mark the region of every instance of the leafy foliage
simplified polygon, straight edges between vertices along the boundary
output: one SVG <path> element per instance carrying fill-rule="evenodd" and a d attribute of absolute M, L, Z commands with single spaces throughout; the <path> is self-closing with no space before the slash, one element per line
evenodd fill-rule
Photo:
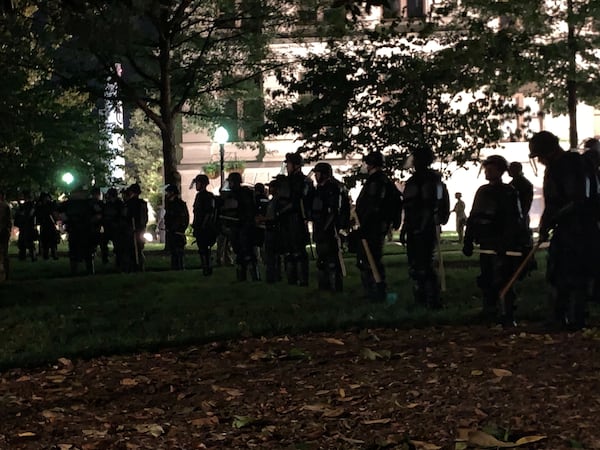
<path fill-rule="evenodd" d="M 544 112 L 555 114 L 570 114 L 571 147 L 577 147 L 577 128 L 576 111 L 578 102 L 583 101 L 592 106 L 600 106 L 600 56 L 596 50 L 600 45 L 600 29 L 598 19 L 600 15 L 600 0 L 560 0 L 555 1 L 535 0 L 515 0 L 508 2 L 491 2 L 483 0 L 450 1 L 445 12 L 453 16 L 452 25 L 449 30 L 461 37 L 459 59 L 470 71 L 479 75 L 477 82 L 492 84 L 497 92 L 512 93 L 521 90 L 535 97 L 542 106 Z"/>
<path fill-rule="evenodd" d="M 14 193 L 19 189 L 42 189 L 52 191 L 58 188 L 60 175 L 67 170 L 77 174 L 77 183 L 102 182 L 107 175 L 111 152 L 108 146 L 107 131 L 97 114 L 94 104 L 87 95 L 73 89 L 62 88 L 51 75 L 54 67 L 54 50 L 42 36 L 33 32 L 36 27 L 40 28 L 34 8 L 28 7 L 25 2 L 19 2 L 12 11 L 0 13 L 0 59 L 4 62 L 0 67 L 0 165 L 3 187 Z"/>
<path fill-rule="evenodd" d="M 331 153 L 347 156 L 362 154 L 375 149 L 384 150 L 389 153 L 388 164 L 394 169 L 403 170 L 411 148 L 426 143 L 431 145 L 442 160 L 463 163 L 477 157 L 480 150 L 493 145 L 502 138 L 501 122 L 518 111 L 510 100 L 469 79 L 457 80 L 450 55 L 454 49 L 438 39 L 414 37 L 392 27 L 372 32 L 352 40 L 329 42 L 323 53 L 313 54 L 304 59 L 300 77 L 294 70 L 279 71 L 278 79 L 284 89 L 272 93 L 273 101 L 266 132 L 271 135 L 298 133 L 303 141 L 300 149 L 309 159 L 318 160 Z"/>
<path fill-rule="evenodd" d="M 142 188 L 145 196 L 149 199 L 154 211 L 158 211 L 158 207 L 162 204 L 163 198 L 163 185 L 161 149 L 161 138 L 157 128 L 148 119 L 141 110 L 137 110 L 132 114 L 129 125 L 133 132 L 131 138 L 125 142 L 125 182 L 130 183 L 139 182 Z"/>
<path fill-rule="evenodd" d="M 141 109 L 160 131 L 162 142 L 162 153 L 166 183 L 178 183 L 177 162 L 180 157 L 177 144 L 176 127 L 182 113 L 209 121 L 219 116 L 219 104 L 215 100 L 216 95 L 261 73 L 269 62 L 265 46 L 270 36 L 268 31 L 288 19 L 279 2 L 261 1 L 237 2 L 222 0 L 170 0 L 82 1 L 56 0 L 42 4 L 54 27 L 72 36 L 65 44 L 65 60 L 73 62 L 67 74 L 73 82 L 78 82 L 101 93 L 106 79 L 118 84 L 116 95 L 128 106 Z"/>

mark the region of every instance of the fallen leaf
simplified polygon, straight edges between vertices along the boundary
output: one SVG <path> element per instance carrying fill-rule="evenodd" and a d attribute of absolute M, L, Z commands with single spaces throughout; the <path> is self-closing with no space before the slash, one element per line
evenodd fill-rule
<path fill-rule="evenodd" d="M 345 390 L 342 388 L 341 387 L 338 391 L 338 393 L 341 398 L 345 398 L 346 396 Z"/>
<path fill-rule="evenodd" d="M 479 376 L 483 375 L 483 371 L 479 370 L 472 370 L 471 373 L 472 376 Z"/>
<path fill-rule="evenodd" d="M 334 418 L 342 416 L 345 412 L 344 408 L 336 408 L 334 409 L 328 409 L 324 411 L 323 416 L 324 417 Z"/>
<path fill-rule="evenodd" d="M 324 338 L 325 342 L 336 345 L 340 345 L 341 346 L 345 345 L 343 341 L 338 339 L 332 338 Z"/>
<path fill-rule="evenodd" d="M 391 422 L 391 419 L 389 418 L 385 418 L 383 419 L 379 419 L 365 420 L 361 422 L 366 425 L 381 424 L 386 424 Z"/>
<path fill-rule="evenodd" d="M 126 386 L 135 386 L 139 383 L 138 382 L 136 379 L 130 378 L 125 378 L 120 381 L 120 383 L 121 385 Z"/>
<path fill-rule="evenodd" d="M 491 435 L 481 431 L 476 430 L 469 432 L 468 438 L 468 443 L 475 446 L 487 448 L 499 447 L 503 448 L 507 448 L 514 447 L 515 443 L 510 442 L 506 442 L 500 441 Z"/>
<path fill-rule="evenodd" d="M 256 421 L 257 420 L 249 416 L 239 416 L 235 415 L 232 425 L 235 428 L 242 428 L 247 426 L 250 425 Z"/>
<path fill-rule="evenodd" d="M 135 429 L 139 432 L 145 434 L 149 434 L 155 437 L 158 437 L 166 432 L 164 430 L 161 425 L 155 424 L 140 424 L 135 426 Z"/>
<path fill-rule="evenodd" d="M 442 448 L 443 447 L 437 446 L 437 445 L 421 441 L 411 440 L 410 439 L 410 443 L 415 446 L 416 450 L 438 450 Z"/>
<path fill-rule="evenodd" d="M 372 360 L 376 360 L 378 358 L 382 358 L 382 355 L 368 348 L 363 348 L 361 351 L 361 355 L 366 359 Z"/>
<path fill-rule="evenodd" d="M 313 404 L 309 405 L 305 405 L 300 409 L 304 410 L 316 412 L 321 412 L 325 411 L 328 407 L 328 405 L 326 404 Z"/>
<path fill-rule="evenodd" d="M 512 372 L 508 370 L 495 368 L 491 370 L 493 371 L 493 373 L 498 377 L 505 377 L 512 376 Z"/>
<path fill-rule="evenodd" d="M 208 417 L 193 419 L 189 423 L 194 426 L 204 427 L 206 426 L 211 427 L 219 424 L 219 420 L 217 416 L 212 416 Z"/>
<path fill-rule="evenodd" d="M 531 436 L 526 436 L 519 439 L 514 443 L 518 446 L 536 442 L 543 440 L 547 438 L 547 436 L 539 435 L 533 435 Z"/>
<path fill-rule="evenodd" d="M 19 432 L 17 436 L 20 438 L 29 438 L 36 437 L 36 434 L 32 432 L 21 432 L 20 434 Z"/>

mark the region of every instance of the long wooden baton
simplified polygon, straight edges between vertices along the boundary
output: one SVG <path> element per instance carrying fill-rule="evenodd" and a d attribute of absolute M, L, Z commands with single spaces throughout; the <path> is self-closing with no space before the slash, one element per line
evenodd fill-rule
<path fill-rule="evenodd" d="M 538 241 L 523 260 L 510 279 L 502 289 L 499 294 L 500 301 L 503 308 L 504 306 L 505 296 L 510 289 L 516 281 L 538 249 L 539 249 L 542 243 Z"/>
<path fill-rule="evenodd" d="M 439 269 L 440 283 L 441 291 L 444 292 L 446 291 L 446 277 L 445 270 L 442 253 L 441 248 L 441 227 L 438 225 L 436 228 L 436 242 L 438 257 Z"/>
<path fill-rule="evenodd" d="M 367 259 L 369 265 L 373 276 L 374 281 L 377 283 L 381 283 L 382 279 L 378 269 L 376 266 L 375 261 L 367 241 L 365 238 L 361 238 L 361 242 L 365 252 Z M 360 230 L 361 226 L 358 216 L 354 211 L 354 216 L 356 223 Z"/>

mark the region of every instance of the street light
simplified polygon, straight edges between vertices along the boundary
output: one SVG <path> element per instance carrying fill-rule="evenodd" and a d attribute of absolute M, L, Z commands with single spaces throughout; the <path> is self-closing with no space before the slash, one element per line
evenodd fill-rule
<path fill-rule="evenodd" d="M 219 126 L 216 130 L 214 134 L 214 141 L 219 144 L 220 148 L 220 172 L 221 190 L 224 183 L 224 156 L 225 152 L 224 148 L 229 138 L 229 135 L 227 131 L 223 126 Z"/>
<path fill-rule="evenodd" d="M 62 181 L 68 185 L 70 185 L 74 180 L 74 176 L 69 172 L 65 172 L 62 177 Z"/>

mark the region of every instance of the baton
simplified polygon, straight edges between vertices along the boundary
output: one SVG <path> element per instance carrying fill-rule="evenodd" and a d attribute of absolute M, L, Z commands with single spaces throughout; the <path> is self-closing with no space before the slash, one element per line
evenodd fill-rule
<path fill-rule="evenodd" d="M 334 231 L 336 240 L 338 247 L 338 252 L 337 252 L 341 270 L 342 276 L 345 277 L 347 276 L 347 273 L 343 256 L 341 241 L 337 230 L 334 225 Z"/>
<path fill-rule="evenodd" d="M 504 312 L 505 306 L 505 296 L 515 282 L 523 271 L 535 253 L 540 247 L 542 242 L 538 241 L 534 247 L 530 251 L 523 260 L 515 272 L 510 279 L 502 289 L 499 294 L 501 305 Z"/>
<path fill-rule="evenodd" d="M 367 259 L 369 265 L 375 282 L 380 284 L 382 281 L 381 275 L 375 264 L 375 261 L 366 239 L 361 237 L 361 242 L 363 246 Z M 361 227 L 359 219 L 355 210 L 353 213 L 356 223 L 360 229 Z"/>

